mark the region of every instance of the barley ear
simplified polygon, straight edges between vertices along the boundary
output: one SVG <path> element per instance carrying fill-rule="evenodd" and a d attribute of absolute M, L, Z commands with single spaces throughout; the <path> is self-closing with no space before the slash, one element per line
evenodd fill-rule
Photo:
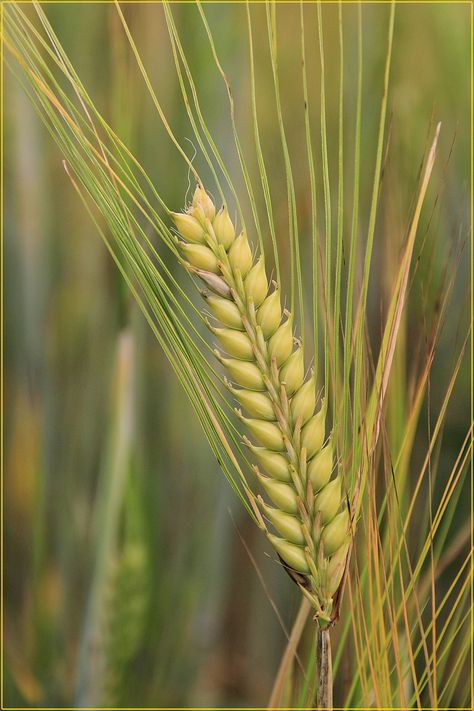
<path fill-rule="evenodd" d="M 331 480 L 334 457 L 332 439 L 325 446 L 326 408 L 323 400 L 316 414 L 316 373 L 314 368 L 305 381 L 305 358 L 303 344 L 295 338 L 293 314 L 282 310 L 278 285 L 270 294 L 263 253 L 254 259 L 250 243 L 244 230 L 238 236 L 225 206 L 216 214 L 213 202 L 200 184 L 194 194 L 192 204 L 185 213 L 173 213 L 174 222 L 184 241 L 178 243 L 190 270 L 195 272 L 213 293 L 203 292 L 206 304 L 217 324 L 207 323 L 222 352 L 214 351 L 226 372 L 226 387 L 245 412 L 236 410 L 242 429 L 242 440 L 260 467 L 253 467 L 262 495 L 255 496 L 261 514 L 275 534 L 266 529 L 267 537 L 286 568 L 306 582 L 302 589 L 312 603 L 321 626 L 326 626 L 330 620 L 334 595 L 343 574 L 349 541 L 349 518 L 340 474 Z"/>

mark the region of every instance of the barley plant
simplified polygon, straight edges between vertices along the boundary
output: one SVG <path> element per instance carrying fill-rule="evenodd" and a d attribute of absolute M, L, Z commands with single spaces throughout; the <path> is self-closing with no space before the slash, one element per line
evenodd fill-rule
<path fill-rule="evenodd" d="M 265 706 L 269 708 L 469 708 L 471 553 L 469 487 L 472 429 L 468 403 L 469 101 L 469 4 L 300 2 L 174 3 L 2 4 L 6 162 L 6 434 L 5 699 L 7 706 L 52 707 Z M 219 467 L 233 489 L 232 500 L 213 473 Z"/>

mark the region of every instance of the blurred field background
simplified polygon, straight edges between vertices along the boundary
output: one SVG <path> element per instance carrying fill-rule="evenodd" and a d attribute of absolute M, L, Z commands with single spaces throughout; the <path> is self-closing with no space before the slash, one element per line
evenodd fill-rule
<path fill-rule="evenodd" d="M 190 406 L 152 334 L 123 283 L 67 177 L 57 149 L 14 77 L 6 68 L 4 90 L 4 626 L 4 701 L 7 706 L 70 706 L 85 700 L 92 706 L 254 706 L 266 703 L 286 640 L 274 609 L 275 605 L 287 630 L 291 627 L 300 596 L 272 558 L 264 539 L 246 516 L 221 473 Z M 384 165 L 381 211 L 376 234 L 373 277 L 370 288 L 371 337 L 375 348 L 380 340 L 384 295 L 392 284 L 411 209 L 418 174 L 433 126 L 442 120 L 439 155 L 418 235 L 416 268 L 394 376 L 399 393 L 388 419 L 392 441 L 403 431 L 411 376 L 418 346 L 429 339 L 429 316 L 454 264 L 459 264 L 435 357 L 415 443 L 407 490 L 411 490 L 469 322 L 469 56 L 469 5 L 416 3 L 397 7 L 388 122 L 389 147 Z M 143 164 L 170 207 L 182 208 L 189 173 L 168 139 L 143 84 L 113 4 L 45 4 L 45 10 L 79 74 L 103 114 Z M 124 4 L 123 10 L 165 112 L 183 145 L 193 137 L 183 107 L 163 12 L 159 4 Z M 281 90 L 294 173 L 302 235 L 310 226 L 308 183 L 298 64 L 299 7 L 278 6 Z M 215 68 L 195 7 L 177 3 L 172 9 L 213 134 L 232 172 L 238 174 L 224 87 Z M 218 4 L 205 9 L 235 95 L 237 120 L 251 168 L 256 171 L 249 104 L 249 73 L 245 5 Z M 364 5 L 364 124 L 362 128 L 361 231 L 367 222 L 388 10 L 385 5 Z M 269 69 L 264 7 L 252 6 L 262 134 L 278 230 L 287 233 L 286 192 Z M 469 427 L 469 365 L 465 357 L 449 405 L 436 458 L 442 488 Z M 451 556 L 436 584 L 440 595 L 448 589 L 469 549 L 469 480 L 465 475 L 445 547 Z M 328 100 L 327 110 L 331 168 L 335 176 L 337 141 L 337 7 L 324 5 Z M 347 153 L 351 154 L 356 68 L 347 63 Z M 415 500 L 417 511 L 407 538 L 416 556 L 418 523 L 426 516 L 426 491 Z M 356 46 L 356 9 L 345 8 L 344 25 L 347 56 Z M 462 668 L 453 704 L 465 704 L 470 668 Z M 314 43 L 308 45 L 309 64 L 318 62 L 314 8 L 307 8 L 308 27 L 314 29 Z M 92 635 L 94 655 L 84 658 L 84 640 Z M 310 93 L 319 95 L 318 72 L 310 76 Z M 116 555 L 106 556 L 109 535 L 116 537 Z"/>

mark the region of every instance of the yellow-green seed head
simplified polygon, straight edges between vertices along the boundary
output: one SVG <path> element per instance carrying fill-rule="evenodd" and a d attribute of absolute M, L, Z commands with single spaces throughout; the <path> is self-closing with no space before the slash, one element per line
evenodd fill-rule
<path fill-rule="evenodd" d="M 270 421 L 272 421 L 276 419 L 274 410 L 270 398 L 262 392 L 255 391 L 244 389 L 242 390 L 232 389 L 233 395 L 252 417 L 259 418 Z"/>
<path fill-rule="evenodd" d="M 297 517 L 274 508 L 262 503 L 261 505 L 265 514 L 276 530 L 286 539 L 290 542 L 298 545 L 302 545 L 306 542 L 301 527 L 301 523 Z"/>
<path fill-rule="evenodd" d="M 193 266 L 206 271 L 215 273 L 219 273 L 218 261 L 215 255 L 208 247 L 199 244 L 179 242 L 179 246 L 188 262 Z"/>
<path fill-rule="evenodd" d="M 292 354 L 285 363 L 280 372 L 280 380 L 285 383 L 287 393 L 290 397 L 294 393 L 301 387 L 304 377 L 304 355 L 302 347 L 298 347 Z"/>
<path fill-rule="evenodd" d="M 269 540 L 272 545 L 278 554 L 289 567 L 298 572 L 305 574 L 309 574 L 310 572 L 303 548 L 299 547 L 271 534 L 267 534 Z"/>
<path fill-rule="evenodd" d="M 340 513 L 329 523 L 323 528 L 322 535 L 322 540 L 324 548 L 324 554 L 326 558 L 334 554 L 341 546 L 347 542 L 348 537 L 349 517 L 348 510 L 346 508 Z"/>
<path fill-rule="evenodd" d="M 213 221 L 213 229 L 218 242 L 223 245 L 227 252 L 228 251 L 235 237 L 235 230 L 232 222 L 230 219 L 226 206 L 223 206 L 216 215 Z"/>
<path fill-rule="evenodd" d="M 350 519 L 346 502 L 342 498 L 342 482 L 339 476 L 331 480 L 334 456 L 331 440 L 324 449 L 326 407 L 315 414 L 316 377 L 314 371 L 304 383 L 304 352 L 300 345 L 294 350 L 293 323 L 291 314 L 282 325 L 281 297 L 277 288 L 269 295 L 263 254 L 254 264 L 250 244 L 244 231 L 238 237 L 225 205 L 216 213 L 214 203 L 202 186 L 197 185 L 191 204 L 185 213 L 171 213 L 177 229 L 184 241 L 178 242 L 189 271 L 204 281 L 213 293 L 204 295 L 210 311 L 219 324 L 210 327 L 228 357 L 217 356 L 238 388 L 227 383 L 229 389 L 245 411 L 245 416 L 238 414 L 257 446 L 244 437 L 244 442 L 255 456 L 258 465 L 253 468 L 272 506 L 257 497 L 262 513 L 278 536 L 267 532 L 269 540 L 283 561 L 295 571 L 312 576 L 314 606 L 318 608 L 320 618 L 329 619 L 333 597 L 342 578 L 350 542 Z M 275 373 L 268 372 L 267 355 L 276 361 L 279 381 L 285 385 L 290 411 L 288 426 L 294 429 L 295 441 L 290 444 L 284 433 L 288 431 L 278 420 L 287 416 L 287 404 L 284 391 L 280 409 L 272 402 L 278 383 L 269 382 Z M 310 536 L 319 552 L 316 558 L 308 558 L 314 551 Z"/>
<path fill-rule="evenodd" d="M 232 244 L 229 251 L 229 261 L 233 270 L 237 269 L 240 271 L 242 278 L 245 278 L 252 265 L 252 255 L 249 243 L 246 234 L 242 231 Z"/>
<path fill-rule="evenodd" d="M 265 386 L 262 377 L 262 373 L 255 363 L 235 359 L 221 358 L 221 360 L 227 369 L 232 379 L 239 385 L 245 388 L 256 390 L 264 390 Z"/>
<path fill-rule="evenodd" d="M 314 373 L 313 373 L 307 382 L 303 384 L 295 394 L 291 401 L 291 412 L 294 424 L 299 417 L 304 425 L 307 421 L 313 415 L 315 406 L 315 391 L 316 381 Z"/>
<path fill-rule="evenodd" d="M 229 328 L 212 328 L 213 333 L 215 334 L 220 344 L 229 355 L 233 357 L 245 360 L 254 360 L 254 354 L 251 341 L 247 335 L 241 331 Z"/>
<path fill-rule="evenodd" d="M 276 358 L 277 365 L 280 366 L 288 359 L 291 354 L 293 347 L 293 323 L 292 318 L 290 315 L 284 323 L 283 323 L 269 340 L 268 349 L 270 356 Z"/>
<path fill-rule="evenodd" d="M 297 498 L 294 488 L 288 484 L 267 477 L 259 476 L 259 479 L 262 485 L 269 497 L 276 506 L 286 512 L 292 514 L 296 514 L 298 511 Z"/>
<path fill-rule="evenodd" d="M 262 330 L 264 337 L 268 338 L 276 331 L 281 320 L 281 307 L 280 298 L 278 290 L 274 290 L 265 300 L 258 310 L 256 319 Z"/>
<path fill-rule="evenodd" d="M 215 205 L 204 189 L 198 184 L 193 195 L 192 206 L 190 212 L 199 219 L 208 219 L 212 222 L 215 215 Z"/>
<path fill-rule="evenodd" d="M 265 270 L 264 257 L 262 255 L 250 270 L 244 282 L 245 290 L 248 299 L 252 299 L 255 307 L 258 308 L 264 300 L 268 291 L 268 283 Z"/>
<path fill-rule="evenodd" d="M 243 326 L 241 316 L 237 305 L 229 299 L 209 294 L 203 294 L 206 302 L 215 318 L 227 327 L 236 329 L 243 330 Z"/>
<path fill-rule="evenodd" d="M 325 411 L 323 405 L 317 414 L 313 415 L 303 428 L 301 435 L 301 446 L 306 448 L 308 459 L 312 458 L 321 448 L 324 440 L 325 432 Z"/>
<path fill-rule="evenodd" d="M 307 469 L 307 474 L 312 486 L 314 492 L 317 492 L 325 486 L 329 480 L 333 469 L 333 450 L 332 441 L 330 440 L 326 446 L 318 452 L 308 464 Z"/>
<path fill-rule="evenodd" d="M 181 236 L 188 242 L 204 244 L 205 240 L 205 232 L 199 221 L 189 214 L 172 212 L 171 214 L 174 222 Z"/>
<path fill-rule="evenodd" d="M 264 448 L 251 445 L 250 448 L 261 466 L 270 476 L 280 481 L 287 482 L 291 482 L 291 477 L 288 460 L 284 455 Z"/>
<path fill-rule="evenodd" d="M 319 511 L 321 524 L 324 525 L 328 524 L 336 515 L 339 509 L 341 502 L 341 478 L 338 476 L 324 487 L 316 497 L 314 506 L 315 508 L 315 513 Z"/>
<path fill-rule="evenodd" d="M 279 427 L 271 422 L 263 420 L 242 417 L 241 419 L 258 442 L 265 448 L 275 451 L 284 451 L 285 447 L 281 431 Z"/>

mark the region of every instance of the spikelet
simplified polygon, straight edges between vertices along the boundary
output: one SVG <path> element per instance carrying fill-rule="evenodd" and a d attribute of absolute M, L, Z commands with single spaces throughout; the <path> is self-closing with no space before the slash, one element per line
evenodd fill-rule
<path fill-rule="evenodd" d="M 286 539 L 292 543 L 299 545 L 304 545 L 305 541 L 300 522 L 297 517 L 274 508 L 267 505 L 263 502 L 261 505 L 263 511 L 268 519 L 279 533 Z"/>
<path fill-rule="evenodd" d="M 216 274 L 218 273 L 218 260 L 214 253 L 206 246 L 199 244 L 179 242 L 179 246 L 184 255 L 185 259 L 194 267 Z"/>
<path fill-rule="evenodd" d="M 190 215 L 182 213 L 171 213 L 177 229 L 182 237 L 189 242 L 203 244 L 205 240 L 205 232 L 202 226 L 197 219 Z"/>
<path fill-rule="evenodd" d="M 275 358 L 278 367 L 287 361 L 293 350 L 293 326 L 291 317 L 288 318 L 278 329 L 269 340 L 268 349 L 270 356 Z"/>
<path fill-rule="evenodd" d="M 291 412 L 294 424 L 300 417 L 301 424 L 304 425 L 314 413 L 315 405 L 315 389 L 316 385 L 314 372 L 309 379 L 302 385 L 291 400 Z"/>
<path fill-rule="evenodd" d="M 244 389 L 235 389 L 230 386 L 229 388 L 233 395 L 252 417 L 272 421 L 276 419 L 272 403 L 268 395 L 261 392 Z"/>
<path fill-rule="evenodd" d="M 349 517 L 347 509 L 346 509 L 333 518 L 322 531 L 322 541 L 324 548 L 324 555 L 329 556 L 335 554 L 338 549 L 347 542 L 348 535 Z"/>
<path fill-rule="evenodd" d="M 226 328 L 211 328 L 212 331 L 217 338 L 221 346 L 229 355 L 239 359 L 247 360 L 251 360 L 254 358 L 254 354 L 251 341 L 245 333 L 234 329 Z"/>
<path fill-rule="evenodd" d="M 285 512 L 292 514 L 298 513 L 298 509 L 297 496 L 293 487 L 289 484 L 274 480 L 268 477 L 258 476 L 263 487 L 274 504 L 279 507 Z"/>
<path fill-rule="evenodd" d="M 229 249 L 235 237 L 235 230 L 228 214 L 227 208 L 224 205 L 219 212 L 218 212 L 213 221 L 213 228 L 217 241 L 227 250 Z"/>
<path fill-rule="evenodd" d="M 295 571 L 308 574 L 310 571 L 303 549 L 271 534 L 268 534 L 268 537 L 273 546 L 284 561 L 286 563 Z"/>
<path fill-rule="evenodd" d="M 326 446 L 318 452 L 309 463 L 307 469 L 307 475 L 312 485 L 314 491 L 317 492 L 327 484 L 330 478 L 333 466 L 333 449 L 331 439 Z"/>
<path fill-rule="evenodd" d="M 266 275 L 263 256 L 261 256 L 254 266 L 250 270 L 246 278 L 244 283 L 246 294 L 248 299 L 252 299 L 255 307 L 260 306 L 264 300 L 268 291 L 268 283 Z"/>
<path fill-rule="evenodd" d="M 284 455 L 267 449 L 262 447 L 256 447 L 249 445 L 252 451 L 263 468 L 270 477 L 286 482 L 291 482 L 291 476 L 288 459 Z"/>
<path fill-rule="evenodd" d="M 285 385 L 286 391 L 288 395 L 293 395 L 302 385 L 304 377 L 304 361 L 303 348 L 299 346 L 291 355 L 286 362 L 280 372 L 280 379 Z"/>
<path fill-rule="evenodd" d="M 265 300 L 258 310 L 256 319 L 258 325 L 261 327 L 264 338 L 269 338 L 276 330 L 280 324 L 282 312 L 280 298 L 278 290 L 274 290 Z"/>
<path fill-rule="evenodd" d="M 221 362 L 224 364 L 232 378 L 235 382 L 243 387 L 255 390 L 264 390 L 265 386 L 260 369 L 254 363 L 228 358 L 220 358 Z"/>
<path fill-rule="evenodd" d="M 213 221 L 215 214 L 215 207 L 213 202 L 201 185 L 197 185 L 193 196 L 192 205 L 189 212 L 201 222 L 205 223 L 206 219 Z"/>
<path fill-rule="evenodd" d="M 341 481 L 339 476 L 326 485 L 317 496 L 315 500 L 315 512 L 320 512 L 320 520 L 322 525 L 329 523 L 336 515 L 339 509 L 341 501 Z"/>
<path fill-rule="evenodd" d="M 208 307 L 218 324 L 209 326 L 225 355 L 215 352 L 233 384 L 226 381 L 229 391 L 244 409 L 248 417 L 237 410 L 243 428 L 253 441 L 242 437 L 261 469 L 253 467 L 266 501 L 260 496 L 255 499 L 263 518 L 278 535 L 266 531 L 269 541 L 287 567 L 305 577 L 304 592 L 313 602 L 317 618 L 323 626 L 330 623 L 334 597 L 343 575 L 350 539 L 350 520 L 340 474 L 331 480 L 334 456 L 331 437 L 324 448 L 326 411 L 324 400 L 316 413 L 316 374 L 313 370 L 305 382 L 304 346 L 294 338 L 293 314 L 282 310 L 278 284 L 270 294 L 263 253 L 254 261 L 247 235 L 243 231 L 237 236 L 226 206 L 216 214 L 214 205 L 202 186 L 197 186 L 192 203 L 185 213 L 172 213 L 176 227 L 185 241 L 178 244 L 190 268 L 214 293 L 203 293 Z"/>
<path fill-rule="evenodd" d="M 204 293 L 203 295 L 214 317 L 225 326 L 239 330 L 243 330 L 242 318 L 236 303 L 226 298 Z"/>
<path fill-rule="evenodd" d="M 271 422 L 264 420 L 241 417 L 247 428 L 259 443 L 264 447 L 273 451 L 284 451 L 285 447 L 281 430 L 279 426 Z"/>
<path fill-rule="evenodd" d="M 330 594 L 334 594 L 337 590 L 341 581 L 344 572 L 349 545 L 349 539 L 346 543 L 339 547 L 334 555 L 330 558 L 327 570 L 328 588 Z"/>
<path fill-rule="evenodd" d="M 231 267 L 234 271 L 238 270 L 243 279 L 247 275 L 252 265 L 252 255 L 246 234 L 242 231 L 232 244 L 228 254 L 229 262 Z"/>
<path fill-rule="evenodd" d="M 320 411 L 307 422 L 302 431 L 301 442 L 303 447 L 306 449 L 308 458 L 312 458 L 321 448 L 324 440 L 325 428 L 325 412 L 322 406 Z"/>

